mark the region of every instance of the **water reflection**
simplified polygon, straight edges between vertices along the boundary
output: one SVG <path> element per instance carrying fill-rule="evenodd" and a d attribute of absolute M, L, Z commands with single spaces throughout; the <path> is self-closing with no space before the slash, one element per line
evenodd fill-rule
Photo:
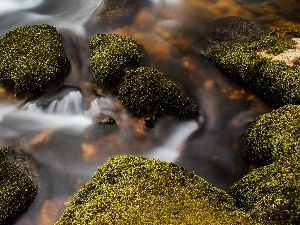
<path fill-rule="evenodd" d="M 243 159 L 243 149 L 241 138 L 250 121 L 271 108 L 248 90 L 229 79 L 209 61 L 191 50 L 191 46 L 198 40 L 212 20 L 229 15 L 241 16 L 247 19 L 269 25 L 282 27 L 287 26 L 297 28 L 299 24 L 284 17 L 276 11 L 278 6 L 272 0 L 250 1 L 231 0 L 225 1 L 210 0 L 122 1 L 110 1 L 106 6 L 99 0 L 45 0 L 38 5 L 36 1 L 29 1 L 20 8 L 20 1 L 10 1 L 16 3 L 11 10 L 21 10 L 17 13 L 8 13 L 0 17 L 0 36 L 16 26 L 46 23 L 56 26 L 63 39 L 63 43 L 71 63 L 71 70 L 63 83 L 39 98 L 24 100 L 16 100 L 11 92 L 0 89 L 0 144 L 17 146 L 34 159 L 39 170 L 40 178 L 39 195 L 30 210 L 15 223 L 21 225 L 50 224 L 56 221 L 63 211 L 68 201 L 80 186 L 89 180 L 96 168 L 104 163 L 109 157 L 119 154 L 132 154 L 158 158 L 176 163 L 194 171 L 215 185 L 226 190 L 228 186 L 248 171 L 248 166 Z M 202 105 L 203 120 L 182 122 L 170 116 L 159 119 L 153 129 L 146 128 L 143 120 L 132 117 L 119 102 L 114 92 L 107 92 L 95 86 L 89 66 L 89 57 L 88 42 L 95 33 L 116 33 L 129 35 L 143 45 L 147 53 L 142 65 L 149 66 L 159 69 L 187 89 Z M 93 119 L 100 111 L 115 120 L 115 125 L 100 124 L 94 123 Z M 5 13 L 11 9 L 6 8 Z"/>

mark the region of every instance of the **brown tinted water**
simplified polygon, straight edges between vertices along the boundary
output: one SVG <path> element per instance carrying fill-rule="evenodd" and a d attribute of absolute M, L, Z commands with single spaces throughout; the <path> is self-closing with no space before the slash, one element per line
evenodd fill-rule
<path fill-rule="evenodd" d="M 9 145 L 14 146 L 33 158 L 40 177 L 39 193 L 33 205 L 15 224 L 24 225 L 35 224 L 42 225 L 51 224 L 57 220 L 78 188 L 88 181 L 98 166 L 102 165 L 109 157 L 121 154 L 131 154 L 157 158 L 175 163 L 195 172 L 218 187 L 227 190 L 230 185 L 250 170 L 243 158 L 242 136 L 248 125 L 255 117 L 272 109 L 270 106 L 244 87 L 228 78 L 208 60 L 191 51 L 193 45 L 203 34 L 211 21 L 226 16 L 237 16 L 269 26 L 300 29 L 299 18 L 296 10 L 300 1 L 271 1 L 229 0 L 225 1 L 211 0 L 165 0 L 125 1 L 120 5 L 116 5 L 120 1 L 111 1 L 111 6 L 106 6 L 99 0 L 45 0 L 11 1 L 10 5 L 5 0 L 0 0 L 0 35 L 2 36 L 14 27 L 42 23 L 47 23 L 56 27 L 62 36 L 64 46 L 71 62 L 71 69 L 63 84 L 55 91 L 30 101 L 16 100 L 13 94 L 0 88 L 0 146 Z M 129 35 L 143 45 L 148 55 L 142 64 L 160 70 L 187 89 L 200 102 L 202 115 L 199 121 L 180 121 L 170 116 L 159 119 L 154 128 L 146 128 L 143 121 L 131 116 L 118 101 L 114 93 L 102 90 L 94 84 L 89 65 L 89 55 L 88 44 L 91 37 L 98 33 L 115 33 Z M 93 116 L 100 112 L 108 115 L 116 121 L 115 125 L 98 124 L 93 121 Z M 47 107 L 43 108 L 38 106 L 48 103 Z"/>

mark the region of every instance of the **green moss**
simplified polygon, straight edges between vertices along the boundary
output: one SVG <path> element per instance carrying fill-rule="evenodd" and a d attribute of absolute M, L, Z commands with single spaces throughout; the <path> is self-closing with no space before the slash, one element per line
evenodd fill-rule
<path fill-rule="evenodd" d="M 55 28 L 49 25 L 44 24 L 40 25 L 26 26 L 16 28 L 5 34 L 3 38 L 0 41 L 0 84 L 14 88 L 17 95 L 40 92 L 42 92 L 57 80 L 59 76 L 65 71 L 69 64 L 67 57 L 62 46 L 61 39 Z"/>
<path fill-rule="evenodd" d="M 135 156 L 117 156 L 110 159 L 101 167 L 96 172 L 90 181 L 79 190 L 56 225 L 71 224 L 184 224 L 258 224 L 251 220 L 247 214 L 237 210 L 233 206 L 233 201 L 225 192 L 214 187 L 198 176 L 172 163 L 168 163 L 157 160 L 144 158 Z"/>
<path fill-rule="evenodd" d="M 21 214 L 28 208 L 33 201 L 37 193 L 37 179 L 35 175 L 30 167 L 28 159 L 22 156 L 15 151 L 10 147 L 1 147 L 0 150 L 0 211 L 0 224 L 10 224 Z"/>
<path fill-rule="evenodd" d="M 141 47 L 138 43 L 128 36 L 121 35 L 115 34 L 96 34 L 90 42 L 90 62 L 91 68 L 93 72 L 97 83 L 101 86 L 105 86 L 117 83 L 119 82 L 124 74 L 125 69 L 128 67 L 133 66 L 138 64 L 142 58 Z"/>
<path fill-rule="evenodd" d="M 294 47 L 296 43 L 292 38 L 297 36 L 295 32 L 290 32 L 270 29 L 267 31 L 260 35 L 255 39 L 251 39 L 251 41 L 246 41 L 242 43 L 238 42 L 222 42 L 218 44 L 215 44 L 206 51 L 208 57 L 212 60 L 230 76 L 242 82 L 248 86 L 262 97 L 276 105 L 280 106 L 288 104 L 300 104 L 300 65 L 290 66 L 285 63 L 285 62 L 272 60 L 259 55 L 258 52 L 262 52 L 264 51 L 270 54 L 276 55 Z"/>
<path fill-rule="evenodd" d="M 300 155 L 300 105 L 287 105 L 280 108 L 269 113 L 264 114 L 258 117 L 251 125 L 247 131 L 245 135 L 245 152 L 246 158 L 258 165 L 264 165 L 269 164 L 276 161 L 280 158 L 288 156 L 294 154 Z"/>
<path fill-rule="evenodd" d="M 298 57 L 293 60 L 293 64 L 297 66 L 300 66 L 300 57 Z"/>
<path fill-rule="evenodd" d="M 157 112 L 169 113 L 181 118 L 199 118 L 199 105 L 194 99 L 183 90 L 183 88 L 176 84 L 169 78 L 157 70 L 152 68 L 141 67 L 134 70 L 132 70 L 127 73 L 120 84 L 119 91 L 119 99 L 132 114 L 138 116 L 148 116 Z"/>
<path fill-rule="evenodd" d="M 287 33 L 297 38 L 300 38 L 300 31 L 298 30 L 286 30 L 286 34 Z"/>
<path fill-rule="evenodd" d="M 267 53 L 275 55 L 279 54 L 289 49 L 293 49 L 296 44 L 296 42 L 291 38 L 295 37 L 289 32 L 280 30 L 270 29 L 269 28 L 268 32 L 264 32 L 263 34 L 258 36 L 256 40 L 251 42 L 246 43 L 247 49 L 248 47 L 250 51 L 260 51 L 265 50 Z"/>
<path fill-rule="evenodd" d="M 295 224 L 300 224 L 300 195 L 296 196 L 294 196 L 296 197 L 292 199 L 291 204 L 291 220 L 295 222 Z"/>
<path fill-rule="evenodd" d="M 291 157 L 282 159 L 272 164 L 254 170 L 234 184 L 230 189 L 229 192 L 236 200 L 236 205 L 240 208 L 250 213 L 252 217 L 267 224 L 299 224 L 300 220 L 299 213 L 300 183 L 299 181 L 300 177 L 300 168 L 299 157 L 291 156 Z"/>

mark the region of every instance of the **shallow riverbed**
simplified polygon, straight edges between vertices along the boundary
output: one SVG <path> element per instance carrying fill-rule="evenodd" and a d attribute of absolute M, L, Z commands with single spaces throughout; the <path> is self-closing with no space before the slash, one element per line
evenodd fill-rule
<path fill-rule="evenodd" d="M 57 220 L 78 188 L 88 181 L 98 166 L 102 165 L 109 157 L 121 154 L 131 154 L 160 159 L 174 162 L 196 173 L 218 187 L 227 190 L 230 185 L 251 170 L 243 158 L 242 136 L 248 125 L 255 117 L 272 109 L 269 105 L 247 89 L 228 78 L 209 61 L 193 51 L 192 47 L 203 34 L 211 21 L 226 16 L 237 16 L 269 26 L 300 29 L 300 19 L 288 0 L 284 5 L 278 1 L 258 0 L 230 0 L 226 1 L 210 0 L 161 0 L 127 1 L 119 6 L 113 3 L 108 7 L 99 0 L 26 0 L 21 3 L 17 0 L 0 0 L 0 36 L 17 26 L 21 26 L 45 23 L 55 26 L 62 37 L 63 44 L 71 63 L 71 69 L 64 81 L 57 90 L 34 99 L 15 99 L 14 94 L 0 88 L 0 146 L 11 145 L 33 158 L 40 180 L 39 193 L 31 208 L 14 224 L 23 225 L 44 225 L 51 224 Z M 128 35 L 143 45 L 148 54 L 143 64 L 160 70 L 187 89 L 201 104 L 201 117 L 196 121 L 178 121 L 175 117 L 167 116 L 158 120 L 154 128 L 146 128 L 143 121 L 133 117 L 124 109 L 113 92 L 106 92 L 95 86 L 89 64 L 89 53 L 88 44 L 93 35 L 100 33 L 114 33 Z M 100 112 L 108 115 L 116 121 L 115 125 L 97 124 L 92 117 Z M 39 106 L 49 102 L 47 108 Z"/>

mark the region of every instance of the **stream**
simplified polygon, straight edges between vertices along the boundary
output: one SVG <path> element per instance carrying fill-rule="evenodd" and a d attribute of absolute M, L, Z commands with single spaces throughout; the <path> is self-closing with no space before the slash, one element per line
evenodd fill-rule
<path fill-rule="evenodd" d="M 243 157 L 243 136 L 250 122 L 259 115 L 272 110 L 270 106 L 249 90 L 238 83 L 230 79 L 210 61 L 192 50 L 194 45 L 204 33 L 210 22 L 216 19 L 227 16 L 237 16 L 269 26 L 295 28 L 300 29 L 300 18 L 287 6 L 266 0 L 230 0 L 226 1 L 210 0 L 171 0 L 117 1 L 111 0 L 109 5 L 100 0 L 0 0 L 0 37 L 15 27 L 45 23 L 55 26 L 62 37 L 63 44 L 71 64 L 71 68 L 66 78 L 58 87 L 36 98 L 24 99 L 16 99 L 14 94 L 0 87 L 0 146 L 12 146 L 32 158 L 35 163 L 34 167 L 39 175 L 39 192 L 31 208 L 14 223 L 18 225 L 46 225 L 54 223 L 62 214 L 68 202 L 80 187 L 89 180 L 97 168 L 105 163 L 108 158 L 117 155 L 131 154 L 173 162 L 197 174 L 219 188 L 226 190 L 236 181 L 251 170 Z M 146 59 L 141 64 L 160 70 L 191 93 L 201 106 L 201 117 L 196 121 L 181 121 L 171 116 L 165 116 L 157 120 L 154 128 L 147 128 L 142 120 L 132 116 L 121 104 L 113 92 L 107 92 L 96 86 L 89 65 L 89 42 L 94 35 L 100 33 L 112 33 L 128 35 L 143 45 L 147 53 Z M 95 122 L 95 115 L 100 113 L 106 114 L 116 122 L 112 125 Z"/>

